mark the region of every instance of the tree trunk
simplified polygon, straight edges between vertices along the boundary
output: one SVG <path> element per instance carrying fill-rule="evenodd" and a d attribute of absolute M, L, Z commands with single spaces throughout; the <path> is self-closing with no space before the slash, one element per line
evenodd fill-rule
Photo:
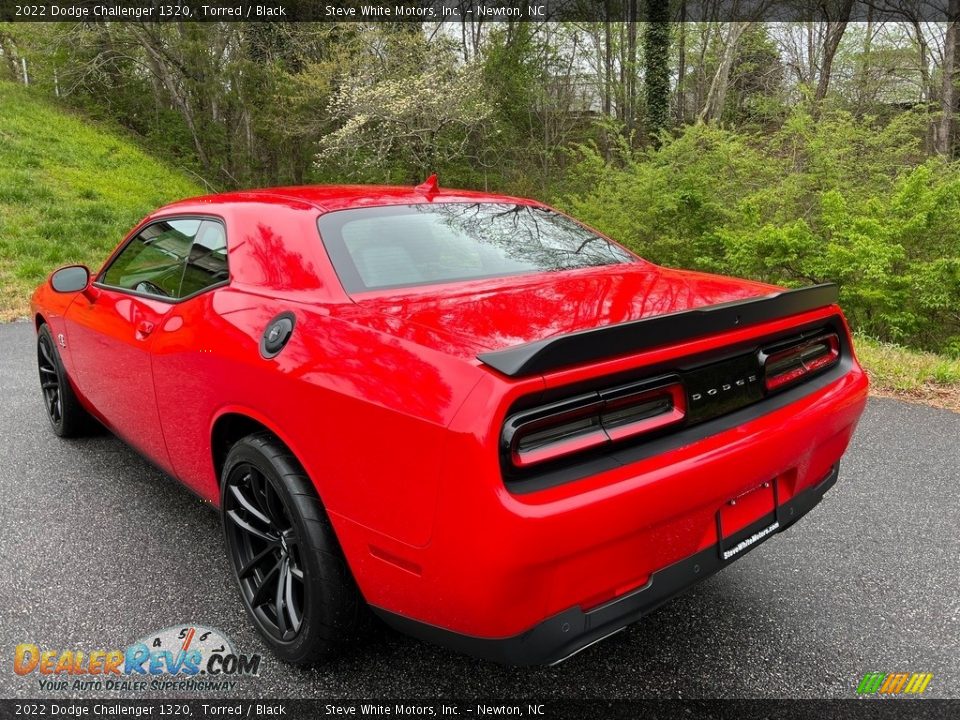
<path fill-rule="evenodd" d="M 178 109 L 186 124 L 191 135 L 198 158 L 206 171 L 211 169 L 208 157 L 201 142 L 195 119 L 195 114 L 188 98 L 180 89 L 180 85 L 174 79 L 170 70 L 165 63 L 162 55 L 145 37 L 141 36 L 140 41 L 146 53 L 147 63 L 155 77 L 161 82 L 166 89 L 171 101 Z"/>
<path fill-rule="evenodd" d="M 712 80 L 704 105 L 698 116 L 698 122 L 705 122 L 719 119 L 722 115 L 729 84 L 731 70 L 735 60 L 740 39 L 752 22 L 730 22 L 729 29 L 721 60 Z"/>
<path fill-rule="evenodd" d="M 929 48 L 918 21 L 914 19 L 911 23 L 916 40 L 918 57 L 918 68 L 921 76 L 922 88 L 921 100 L 924 102 L 932 102 L 934 97 L 934 89 L 932 86 L 929 63 Z"/>
<path fill-rule="evenodd" d="M 627 41 L 627 100 L 626 105 L 628 130 L 632 130 L 635 126 L 637 113 L 636 109 L 637 51 L 637 8 L 638 0 L 629 0 L 628 36 Z"/>
<path fill-rule="evenodd" d="M 838 12 L 837 20 L 827 22 L 827 29 L 824 42 L 822 62 L 815 97 L 815 101 L 819 102 L 825 98 L 831 77 L 833 61 L 840 42 L 847 27 L 853 4 L 853 0 L 844 0 Z"/>
<path fill-rule="evenodd" d="M 669 114 L 670 71 L 669 64 L 669 46 L 670 40 L 669 7 L 658 0 L 647 0 L 647 13 L 648 23 L 645 30 L 644 42 L 645 62 L 645 83 L 647 114 L 647 129 L 650 136 L 655 139 L 661 130 L 666 126 Z"/>
<path fill-rule="evenodd" d="M 604 80 L 603 107 L 604 115 L 608 117 L 611 115 L 612 103 L 612 76 L 613 72 L 612 41 L 611 13 L 610 0 L 605 0 L 604 5 L 604 56 L 603 60 L 604 70 Z"/>
<path fill-rule="evenodd" d="M 628 64 L 627 59 L 627 46 L 625 34 L 627 22 L 618 22 L 617 27 L 618 36 L 617 41 L 617 46 L 619 49 L 618 63 L 619 67 L 619 77 L 615 95 L 617 102 L 616 112 L 618 120 L 626 124 L 628 113 L 627 105 L 628 99 L 628 94 L 627 87 L 628 83 L 627 68 Z M 624 7 L 624 17 L 627 17 L 627 9 Z"/>
<path fill-rule="evenodd" d="M 684 81 L 686 73 L 686 0 L 681 0 L 678 45 L 678 73 L 675 98 L 677 111 L 676 115 L 678 124 L 682 125 L 685 120 L 686 98 L 686 94 Z"/>
<path fill-rule="evenodd" d="M 958 25 L 960 21 L 960 0 L 949 0 L 948 21 L 944 45 L 943 76 L 941 94 L 941 117 L 937 135 L 936 149 L 938 153 L 950 157 L 952 153 L 955 107 L 956 103 L 956 94 L 955 81 L 957 54 L 957 44 L 960 37 Z"/>
<path fill-rule="evenodd" d="M 712 41 L 713 30 L 714 26 L 718 26 L 717 23 L 708 22 L 703 24 L 703 29 L 700 34 L 700 38 L 699 45 L 700 49 L 695 68 L 696 81 L 693 101 L 692 105 L 695 109 L 701 107 L 706 97 L 706 92 L 709 88 L 707 74 L 707 63 L 706 58 L 708 50 Z"/>
<path fill-rule="evenodd" d="M 4 33 L 0 31 L 0 53 L 4 58 L 6 62 L 9 74 L 11 79 L 15 79 L 18 73 L 17 58 L 13 41 Z"/>

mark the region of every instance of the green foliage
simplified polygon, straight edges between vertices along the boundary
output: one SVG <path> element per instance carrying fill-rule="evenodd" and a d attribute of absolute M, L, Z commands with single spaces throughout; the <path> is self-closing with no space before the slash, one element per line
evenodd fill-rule
<path fill-rule="evenodd" d="M 31 289 L 55 267 L 76 261 L 97 268 L 109 252 L 138 220 L 158 206 L 178 198 L 201 194 L 201 189 L 179 172 L 146 155 L 117 129 L 100 127 L 58 110 L 21 87 L 0 80 L 0 289 L 0 319 L 9 319 L 23 313 Z"/>
<path fill-rule="evenodd" d="M 758 24 L 743 34 L 731 75 L 731 85 L 726 100 L 723 116 L 725 121 L 744 127 L 765 127 L 773 123 L 780 123 L 786 107 L 784 95 L 784 68 L 776 43 L 764 25 Z"/>
<path fill-rule="evenodd" d="M 816 120 L 798 108 L 773 135 L 739 133 L 711 126 L 692 126 L 660 148 L 633 153 L 624 149 L 619 164 L 607 164 L 592 147 L 581 147 L 571 175 L 571 189 L 559 204 L 657 263 L 756 278 L 789 286 L 831 281 L 841 285 L 841 301 L 854 327 L 876 338 L 960 356 L 960 164 L 922 158 L 923 116 L 906 112 L 884 126 L 837 111 Z"/>

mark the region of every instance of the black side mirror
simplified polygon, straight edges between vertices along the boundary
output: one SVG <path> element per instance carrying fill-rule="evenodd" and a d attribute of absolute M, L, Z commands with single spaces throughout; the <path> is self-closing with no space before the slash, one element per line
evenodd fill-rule
<path fill-rule="evenodd" d="M 73 265 L 61 268 L 54 272 L 50 280 L 52 288 L 57 292 L 64 293 L 78 292 L 83 290 L 88 286 L 90 279 L 90 273 L 88 268 L 82 265 Z"/>

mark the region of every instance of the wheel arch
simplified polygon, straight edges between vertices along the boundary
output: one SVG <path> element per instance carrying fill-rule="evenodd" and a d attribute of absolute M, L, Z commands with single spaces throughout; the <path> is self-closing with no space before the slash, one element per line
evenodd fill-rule
<path fill-rule="evenodd" d="M 272 422 L 261 414 L 247 408 L 232 407 L 223 409 L 215 418 L 210 429 L 211 455 L 217 488 L 220 487 L 222 471 L 229 450 L 240 439 L 256 432 L 269 432 L 296 458 L 300 465 L 305 467 L 303 457 L 279 428 Z M 311 483 L 316 487 L 311 477 Z"/>
<path fill-rule="evenodd" d="M 39 331 L 42 326 L 48 323 L 41 313 L 36 313 L 34 318 L 35 330 Z"/>

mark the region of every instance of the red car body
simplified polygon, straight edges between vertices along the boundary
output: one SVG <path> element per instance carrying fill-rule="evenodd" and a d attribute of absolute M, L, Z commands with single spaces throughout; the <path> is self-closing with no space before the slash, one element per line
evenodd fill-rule
<path fill-rule="evenodd" d="M 318 217 L 350 208 L 437 203 L 502 203 L 543 208 L 535 201 L 473 192 L 342 186 L 293 188 L 231 193 L 177 202 L 150 215 L 130 235 L 163 218 L 216 218 L 226 229 L 230 279 L 179 303 L 109 288 L 96 281 L 82 292 L 59 293 L 45 282 L 32 297 L 33 316 L 56 336 L 71 385 L 85 408 L 123 439 L 204 499 L 217 506 L 221 466 L 229 441 L 251 428 L 267 428 L 291 450 L 315 485 L 363 598 L 388 622 L 406 631 L 492 659 L 515 663 L 554 662 L 625 626 L 689 585 L 724 566 L 813 507 L 831 483 L 866 402 L 867 378 L 855 359 L 847 327 L 830 287 L 791 292 L 755 282 L 659 267 L 640 259 L 613 265 L 347 293 L 317 231 Z M 538 472 L 512 466 L 505 425 L 513 417 L 586 393 L 588 405 L 609 388 L 655 376 L 682 379 L 660 399 L 687 417 L 640 442 L 609 444 Z M 783 343 L 806 343 L 825 334 L 836 337 L 815 351 L 830 355 L 831 365 L 788 381 L 786 390 L 753 389 L 750 401 L 716 406 L 701 423 L 689 424 L 695 395 L 718 398 L 765 379 L 765 364 Z M 291 313 L 296 324 L 286 348 L 273 358 L 259 352 L 266 327 L 281 313 Z M 747 371 L 730 358 L 759 363 Z"/>

